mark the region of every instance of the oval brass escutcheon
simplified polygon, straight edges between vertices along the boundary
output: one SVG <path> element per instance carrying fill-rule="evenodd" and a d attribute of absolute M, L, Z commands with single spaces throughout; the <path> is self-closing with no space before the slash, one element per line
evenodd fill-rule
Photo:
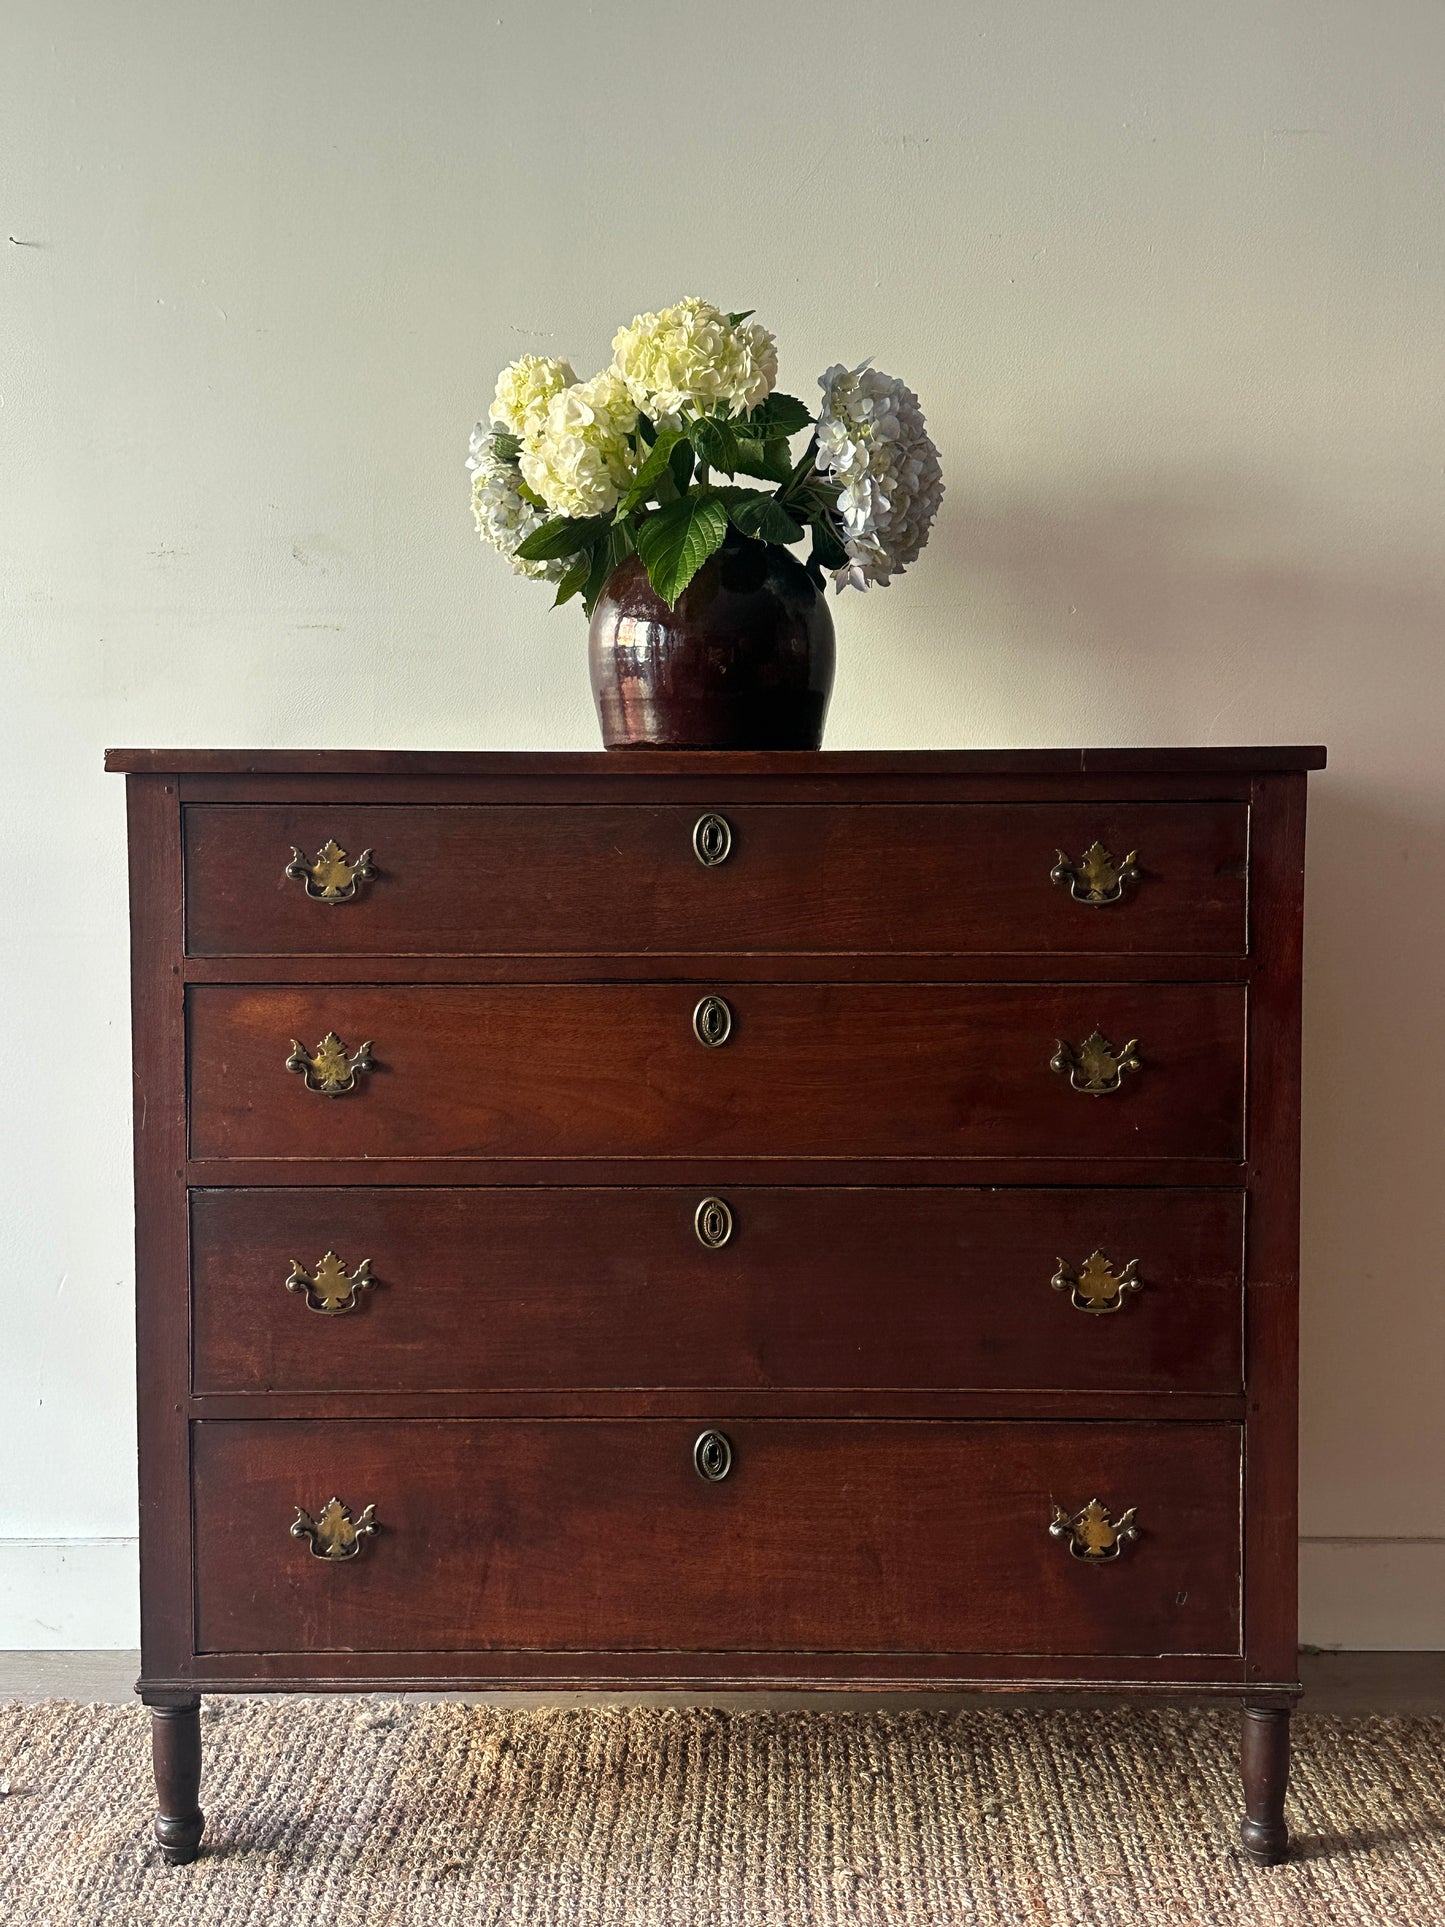
<path fill-rule="evenodd" d="M 694 1444 L 693 1460 L 696 1471 L 704 1481 L 714 1483 L 725 1479 L 731 1471 L 733 1460 L 733 1449 L 730 1441 L 723 1432 L 709 1428 L 700 1434 Z"/>
<path fill-rule="evenodd" d="M 727 1244 L 732 1235 L 734 1224 L 733 1214 L 727 1203 L 718 1197 L 710 1196 L 704 1198 L 697 1206 L 694 1219 L 695 1232 L 700 1243 L 708 1249 L 718 1249 Z"/>
<path fill-rule="evenodd" d="M 729 1005 L 720 996 L 709 994 L 700 1000 L 695 1008 L 692 1021 L 695 1034 L 704 1047 L 716 1048 L 726 1043 L 731 1033 L 733 1018 Z"/>
<path fill-rule="evenodd" d="M 732 843 L 732 829 L 724 817 L 714 812 L 708 812 L 699 817 L 693 829 L 692 844 L 697 859 L 704 867 L 714 867 L 724 862 L 730 854 Z"/>

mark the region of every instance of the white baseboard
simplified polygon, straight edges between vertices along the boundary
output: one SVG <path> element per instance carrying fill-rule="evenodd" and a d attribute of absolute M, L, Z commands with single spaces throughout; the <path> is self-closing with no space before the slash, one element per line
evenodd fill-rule
<path fill-rule="evenodd" d="M 1300 1609 L 1302 1642 L 1320 1647 L 1373 1651 L 1445 1651 L 1445 1538 L 1310 1538 L 1300 1545 Z"/>
<path fill-rule="evenodd" d="M 1445 1539 L 1315 1539 L 1304 1540 L 1300 1547 L 1301 1637 L 1306 1644 L 1352 1650 L 1405 1651 L 1445 1650 Z M 138 1645 L 137 1546 L 133 1538 L 51 1539 L 0 1539 L 0 1650 L 127 1649 Z"/>
<path fill-rule="evenodd" d="M 138 1547 L 135 1538 L 61 1539 L 0 1538 L 0 1649 L 18 1650 L 135 1648 L 139 1643 L 138 1582 Z"/>

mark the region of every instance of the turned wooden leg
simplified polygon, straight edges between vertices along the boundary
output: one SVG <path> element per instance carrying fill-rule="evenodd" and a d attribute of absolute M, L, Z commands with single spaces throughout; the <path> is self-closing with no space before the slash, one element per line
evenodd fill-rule
<path fill-rule="evenodd" d="M 204 1816 L 198 1804 L 202 1762 L 200 1726 L 200 1700 L 197 1696 L 177 1703 L 151 1706 L 152 1753 L 158 1808 L 153 1829 L 165 1860 L 171 1865 L 185 1865 L 196 1859 L 204 1825 Z"/>
<path fill-rule="evenodd" d="M 1245 1852 L 1256 1865 L 1266 1866 L 1282 1862 L 1287 1855 L 1289 1836 L 1283 1813 L 1289 1772 L 1290 1711 L 1282 1708 L 1248 1706 L 1244 1707 L 1241 1758 L 1245 1811 L 1241 1826 L 1241 1837 Z"/>

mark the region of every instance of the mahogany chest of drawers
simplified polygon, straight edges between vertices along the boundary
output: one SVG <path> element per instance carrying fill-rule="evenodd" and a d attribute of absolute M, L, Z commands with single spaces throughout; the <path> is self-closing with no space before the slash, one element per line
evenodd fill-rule
<path fill-rule="evenodd" d="M 1283 1854 L 1288 1717 L 1296 1688 L 1295 1489 L 1299 997 L 1305 775 L 1322 751 L 1248 750 L 751 755 L 111 752 L 129 778 L 134 984 L 143 1696 L 152 1709 L 161 1847 L 188 1860 L 201 1840 L 199 1695 L 260 1689 L 1081 1688 L 1237 1697 L 1244 1706 L 1245 1849 L 1263 1861 Z"/>

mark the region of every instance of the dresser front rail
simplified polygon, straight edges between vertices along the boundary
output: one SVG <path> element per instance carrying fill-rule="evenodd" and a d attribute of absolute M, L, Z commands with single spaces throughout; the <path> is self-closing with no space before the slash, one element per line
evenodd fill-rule
<path fill-rule="evenodd" d="M 147 1703 L 176 1695 L 278 1692 L 637 1693 L 671 1690 L 705 1699 L 713 1693 L 1044 1694 L 1136 1694 L 1158 1698 L 1210 1698 L 1287 1705 L 1304 1691 L 1297 1676 L 1272 1681 L 1255 1677 L 1238 1659 L 1133 1656 L 1093 1662 L 1024 1655 L 928 1655 L 701 1652 L 656 1654 L 588 1652 L 466 1654 L 452 1652 L 362 1652 L 313 1658 L 285 1654 L 205 1656 L 171 1674 L 141 1672 L 136 1690 Z"/>

